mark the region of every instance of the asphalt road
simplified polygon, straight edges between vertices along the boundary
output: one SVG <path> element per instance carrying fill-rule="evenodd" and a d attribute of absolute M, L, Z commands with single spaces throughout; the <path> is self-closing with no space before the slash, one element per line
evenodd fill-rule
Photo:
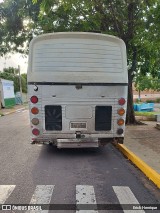
<path fill-rule="evenodd" d="M 160 206 L 160 193 L 158 189 L 114 147 L 111 144 L 103 148 L 93 149 L 66 149 L 58 150 L 57 148 L 47 145 L 42 146 L 30 144 L 30 134 L 28 110 L 17 113 L 0 117 L 0 203 L 11 204 L 27 204 L 31 203 L 48 204 L 87 204 L 85 203 L 94 204 L 90 208 L 97 206 L 99 208 L 104 208 L 103 204 L 109 204 L 104 207 L 112 210 L 100 210 L 96 211 L 92 210 L 78 211 L 76 212 L 82 213 L 113 212 L 131 212 L 126 208 L 132 209 L 134 205 L 124 206 L 124 210 L 113 210 L 113 208 L 120 208 L 114 204 L 132 204 L 137 205 L 141 204 L 153 206 L 155 204 Z M 61 211 L 55 210 L 48 212 L 60 213 L 64 212 L 71 213 L 76 210 L 65 210 Z M 131 213 L 154 212 L 143 210 L 143 211 L 135 210 Z M 67 208 L 67 205 L 59 205 L 54 208 Z M 13 210 L 4 212 L 26 212 Z M 86 206 L 80 206 L 80 208 L 86 208 Z M 74 205 L 68 207 L 69 208 L 74 208 Z"/>

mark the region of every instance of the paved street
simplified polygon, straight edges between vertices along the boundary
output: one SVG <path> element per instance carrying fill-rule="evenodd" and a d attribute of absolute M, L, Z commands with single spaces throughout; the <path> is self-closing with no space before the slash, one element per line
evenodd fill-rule
<path fill-rule="evenodd" d="M 158 189 L 136 168 L 126 159 L 123 156 L 115 147 L 110 144 L 104 148 L 94 149 L 65 149 L 59 150 L 54 147 L 50 146 L 30 145 L 30 139 L 29 118 L 28 111 L 24 110 L 13 114 L 2 117 L 0 117 L 0 203 L 13 204 L 27 204 L 31 203 L 48 204 L 84 204 L 88 203 L 93 204 L 148 204 L 152 205 L 160 203 L 160 193 Z M 115 212 L 129 212 L 131 211 L 123 210 L 119 210 L 115 211 L 111 210 L 95 211 L 87 210 L 85 211 L 76 211 L 80 213 Z M 61 211 L 56 210 L 48 212 L 55 212 L 59 213 L 66 212 L 75 212 L 75 210 Z M 141 211 L 135 210 L 134 213 L 138 212 L 154 212 L 152 211 Z M 23 211 L 9 211 L 12 212 L 25 212 Z"/>

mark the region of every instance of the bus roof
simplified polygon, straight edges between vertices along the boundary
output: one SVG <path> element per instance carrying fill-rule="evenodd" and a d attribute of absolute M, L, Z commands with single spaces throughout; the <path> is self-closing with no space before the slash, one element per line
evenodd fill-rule
<path fill-rule="evenodd" d="M 109 35 L 96 33 L 74 32 L 64 32 L 62 33 L 56 33 L 44 34 L 34 38 L 30 44 L 29 51 L 28 78 L 28 82 L 54 82 L 89 83 L 128 83 L 127 67 L 126 52 L 126 48 L 124 42 L 120 39 L 116 37 Z"/>

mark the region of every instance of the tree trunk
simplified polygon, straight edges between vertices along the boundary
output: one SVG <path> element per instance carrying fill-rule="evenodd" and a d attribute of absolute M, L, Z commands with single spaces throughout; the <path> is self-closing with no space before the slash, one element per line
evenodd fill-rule
<path fill-rule="evenodd" d="M 138 97 L 139 95 L 138 99 L 140 102 L 141 98 L 141 92 L 139 88 L 138 93 L 139 93 Z"/>
<path fill-rule="evenodd" d="M 128 95 L 127 108 L 126 123 L 127 124 L 135 124 L 137 123 L 135 117 L 133 105 L 133 97 L 132 82 L 132 76 L 130 71 L 128 74 Z"/>

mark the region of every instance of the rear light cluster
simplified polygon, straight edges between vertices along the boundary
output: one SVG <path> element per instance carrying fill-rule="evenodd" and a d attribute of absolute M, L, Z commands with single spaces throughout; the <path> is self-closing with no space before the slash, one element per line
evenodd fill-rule
<path fill-rule="evenodd" d="M 31 121 L 33 125 L 38 125 L 39 123 L 39 119 L 37 118 L 33 118 Z"/>
<path fill-rule="evenodd" d="M 40 133 L 38 129 L 34 128 L 32 131 L 32 134 L 36 136 L 38 136 Z"/>
<path fill-rule="evenodd" d="M 123 116 L 125 113 L 125 109 L 121 107 L 122 108 L 118 109 L 117 114 L 121 116 Z M 123 118 L 119 118 L 117 121 L 118 126 L 120 126 L 124 125 L 125 122 Z M 118 100 L 118 104 L 121 106 L 123 106 L 126 102 L 127 101 L 123 98 L 121 98 Z M 118 134 L 120 135 L 123 134 L 123 129 L 122 128 L 118 128 L 117 133 Z"/>
<path fill-rule="evenodd" d="M 39 113 L 39 109 L 35 106 L 31 108 L 31 112 L 33 115 L 37 115 Z M 38 103 L 38 97 L 36 96 L 32 96 L 30 99 L 31 103 L 34 104 Z M 32 134 L 36 136 L 37 136 L 41 133 L 40 132 L 38 128 L 33 128 L 32 130 Z M 31 123 L 36 126 L 39 124 L 39 119 L 34 117 L 33 119 L 32 117 Z"/>
<path fill-rule="evenodd" d="M 126 101 L 125 100 L 124 98 L 120 98 L 118 101 L 119 105 L 124 105 Z"/>
<path fill-rule="evenodd" d="M 37 107 L 33 107 L 31 110 L 32 114 L 38 114 L 39 113 L 39 109 Z"/>
<path fill-rule="evenodd" d="M 120 118 L 121 119 L 118 119 L 117 123 L 120 127 L 121 126 L 124 124 L 124 119 Z"/>
<path fill-rule="evenodd" d="M 32 96 L 30 99 L 33 104 L 37 103 L 38 101 L 38 97 L 36 96 Z"/>
<path fill-rule="evenodd" d="M 122 108 L 121 108 L 116 112 L 121 116 L 123 116 L 125 114 L 125 110 Z"/>

